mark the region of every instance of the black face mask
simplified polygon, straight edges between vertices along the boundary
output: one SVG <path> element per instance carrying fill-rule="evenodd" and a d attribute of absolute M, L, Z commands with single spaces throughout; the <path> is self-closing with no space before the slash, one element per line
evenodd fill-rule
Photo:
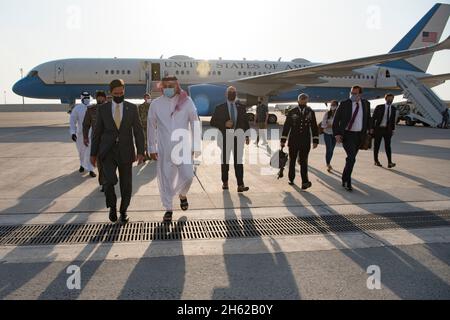
<path fill-rule="evenodd" d="M 235 94 L 237 93 L 232 93 L 228 94 L 228 100 L 231 101 L 235 101 L 237 95 Z"/>
<path fill-rule="evenodd" d="M 114 96 L 113 98 L 114 102 L 118 104 L 122 103 L 123 101 L 124 103 L 124 97 L 123 95 L 118 97 Z"/>

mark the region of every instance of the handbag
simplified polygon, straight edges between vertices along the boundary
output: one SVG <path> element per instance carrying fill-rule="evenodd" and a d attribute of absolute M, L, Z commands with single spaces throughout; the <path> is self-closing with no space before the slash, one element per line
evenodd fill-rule
<path fill-rule="evenodd" d="M 322 122 L 320 122 L 316 125 L 318 126 L 319 134 L 320 135 L 324 134 L 324 128 L 322 126 Z"/>
<path fill-rule="evenodd" d="M 370 150 L 372 147 L 372 139 L 373 139 L 372 135 L 366 133 L 362 135 L 361 144 L 359 149 L 362 150 Z"/>

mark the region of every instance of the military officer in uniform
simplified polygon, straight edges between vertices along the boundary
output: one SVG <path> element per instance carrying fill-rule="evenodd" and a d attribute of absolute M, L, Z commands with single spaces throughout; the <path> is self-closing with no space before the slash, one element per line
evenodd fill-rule
<path fill-rule="evenodd" d="M 149 93 L 144 94 L 144 103 L 140 104 L 138 107 L 138 111 L 142 127 L 143 127 L 145 138 L 145 149 L 146 154 L 145 156 L 146 160 L 150 160 L 150 158 L 147 151 L 148 147 L 147 142 L 147 124 L 148 114 L 151 102 L 151 97 Z"/>
<path fill-rule="evenodd" d="M 311 148 L 311 135 L 312 133 L 313 148 L 316 149 L 319 143 L 319 131 L 314 111 L 309 107 L 307 105 L 309 99 L 308 95 L 302 93 L 298 97 L 298 106 L 288 112 L 283 129 L 281 141 L 281 147 L 284 148 L 288 139 L 289 155 L 290 160 L 289 167 L 289 184 L 294 186 L 295 172 L 295 167 L 298 157 L 300 161 L 302 182 L 302 189 L 305 190 L 311 187 L 312 185 L 308 178 L 308 159 Z"/>

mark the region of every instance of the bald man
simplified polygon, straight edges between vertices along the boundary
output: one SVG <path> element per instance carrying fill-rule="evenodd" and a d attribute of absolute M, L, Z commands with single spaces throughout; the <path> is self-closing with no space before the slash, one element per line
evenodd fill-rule
<path fill-rule="evenodd" d="M 244 185 L 244 179 L 243 157 L 244 147 L 244 142 L 248 145 L 250 141 L 249 138 L 249 123 L 246 108 L 237 101 L 237 89 L 231 86 L 227 88 L 226 94 L 227 102 L 221 105 L 217 106 L 211 120 L 210 124 L 221 132 L 222 138 L 217 140 L 222 153 L 221 159 L 222 159 L 221 171 L 223 186 L 223 190 L 229 190 L 228 180 L 229 176 L 229 161 L 232 150 L 234 159 L 234 168 L 238 186 L 237 190 L 239 193 L 248 191 L 250 189 Z"/>

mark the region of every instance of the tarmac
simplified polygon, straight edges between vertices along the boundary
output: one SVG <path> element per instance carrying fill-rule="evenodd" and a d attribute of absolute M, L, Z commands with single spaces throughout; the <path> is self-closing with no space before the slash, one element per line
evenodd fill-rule
<path fill-rule="evenodd" d="M 0 246 L 0 299 L 362 299 L 450 299 L 450 226 L 419 229 L 406 228 L 325 234 L 224 239 L 205 239 L 132 243 L 76 244 L 29 246 Z M 314 186 L 306 192 L 288 185 L 286 177 L 278 180 L 275 173 L 268 166 L 269 155 L 279 149 L 279 140 L 272 139 L 268 147 L 246 146 L 247 157 L 259 155 L 259 162 L 245 165 L 245 182 L 250 188 L 249 193 L 237 194 L 233 169 L 230 170 L 230 191 L 224 192 L 221 187 L 220 165 L 203 162 L 196 168 L 196 176 L 189 195 L 190 211 L 175 211 L 174 218 L 192 221 L 321 216 L 364 215 L 397 212 L 423 212 L 450 210 L 450 130 L 399 126 L 393 137 L 394 169 L 374 167 L 372 151 L 360 151 L 354 173 L 354 193 L 349 193 L 342 189 L 340 176 L 345 162 L 345 151 L 338 145 L 333 160 L 334 173 L 327 173 L 325 165 L 325 147 L 322 139 L 320 146 L 310 154 L 310 179 Z M 108 216 L 104 196 L 99 190 L 97 180 L 78 172 L 79 164 L 75 145 L 70 139 L 67 112 L 0 112 L 0 226 L 11 225 L 108 223 Z M 133 168 L 133 197 L 129 211 L 130 221 L 161 222 L 163 214 L 156 176 L 156 162 L 148 162 L 143 166 Z M 66 284 L 70 264 L 81 267 L 81 289 L 70 290 Z M 368 289 L 368 268 L 375 265 L 381 269 L 381 289 Z M 203 149 L 215 150 L 215 143 L 203 141 Z M 386 168 L 387 163 L 382 146 L 380 158 Z M 207 131 L 209 119 L 203 118 L 203 129 Z M 280 124 L 270 128 L 279 129 L 284 119 L 280 116 Z M 300 186 L 299 173 L 296 182 Z"/>

